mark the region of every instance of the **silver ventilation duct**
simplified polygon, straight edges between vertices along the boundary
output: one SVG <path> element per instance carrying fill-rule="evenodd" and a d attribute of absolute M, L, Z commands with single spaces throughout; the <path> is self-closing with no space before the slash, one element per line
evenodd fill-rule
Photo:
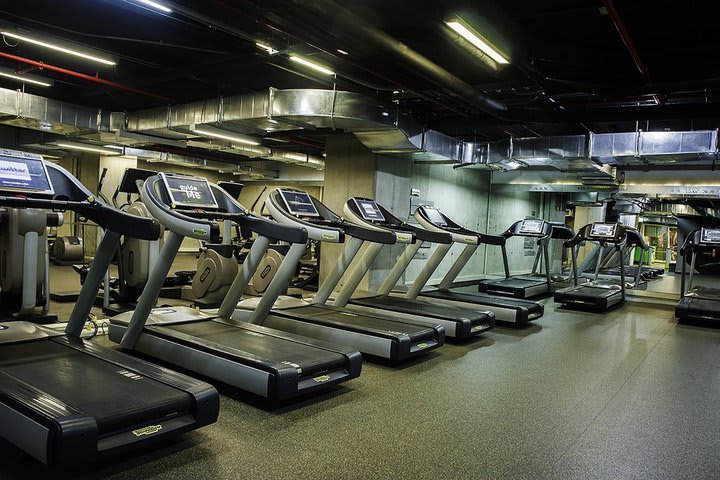
<path fill-rule="evenodd" d="M 228 163 L 196 158 L 184 155 L 133 148 L 125 148 L 125 155 L 132 156 L 148 161 L 150 163 L 161 163 L 182 166 L 182 167 L 209 170 L 221 173 L 231 173 L 237 175 L 246 175 L 253 178 L 262 178 L 271 179 L 278 178 L 279 172 L 275 170 L 264 169 L 253 167 L 248 167 L 233 165 Z"/>
<path fill-rule="evenodd" d="M 612 168 L 601 164 L 588 158 L 587 147 L 587 137 L 583 135 L 559 136 L 511 138 L 497 142 L 486 143 L 484 147 L 475 145 L 474 155 L 464 157 L 463 162 L 502 171 L 514 170 L 519 168 L 528 167 L 557 170 L 576 174 L 583 180 L 596 178 L 608 180 L 614 180 L 614 172 Z"/>
<path fill-rule="evenodd" d="M 66 135 L 79 135 L 101 131 L 107 131 L 110 123 L 109 116 L 104 114 L 100 109 L 80 106 L 14 90 L 0 88 L 0 124 Z"/>
<path fill-rule="evenodd" d="M 621 165 L 643 165 L 683 163 L 692 162 L 706 162 L 714 160 L 718 147 L 716 130 L 706 130 L 702 131 L 678 131 L 615 133 L 590 135 L 590 156 L 604 164 Z"/>
<path fill-rule="evenodd" d="M 381 105 L 367 96 L 345 91 L 302 89 L 279 90 L 271 88 L 266 92 L 254 93 L 139 111 L 127 114 L 125 129 L 131 132 L 140 132 L 161 137 L 176 138 L 189 138 L 202 136 L 192 131 L 191 126 L 209 125 L 225 129 L 230 133 L 264 134 L 302 129 L 313 130 L 319 128 L 350 131 L 381 131 L 397 129 L 397 108 Z"/>

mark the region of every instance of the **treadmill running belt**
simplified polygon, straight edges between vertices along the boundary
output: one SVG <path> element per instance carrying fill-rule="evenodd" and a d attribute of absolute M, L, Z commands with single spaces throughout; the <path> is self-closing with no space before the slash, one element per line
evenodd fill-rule
<path fill-rule="evenodd" d="M 434 331 L 429 327 L 356 313 L 346 309 L 333 307 L 329 305 L 313 305 L 274 310 L 270 314 L 279 316 L 288 315 L 299 318 L 305 322 L 330 325 L 329 326 L 362 333 L 368 332 L 383 335 L 391 334 L 395 336 L 400 332 L 405 334 L 414 342 L 425 338 Z"/>
<path fill-rule="evenodd" d="M 693 287 L 687 296 L 693 299 L 700 299 L 718 302 L 720 299 L 720 289 L 716 288 L 699 286 L 697 287 Z"/>
<path fill-rule="evenodd" d="M 473 304 L 481 305 L 496 306 L 502 308 L 512 308 L 521 307 L 526 308 L 532 312 L 538 311 L 543 314 L 545 308 L 542 304 L 528 300 L 497 296 L 480 293 L 466 293 L 441 290 L 431 290 L 426 292 L 421 292 L 421 296 L 442 299 Z"/>
<path fill-rule="evenodd" d="M 154 332 L 161 332 L 171 335 L 173 331 L 219 344 L 275 363 L 290 362 L 298 365 L 304 374 L 308 374 L 334 368 L 340 368 L 344 366 L 344 359 L 342 355 L 334 352 L 277 337 L 272 335 L 259 333 L 254 329 L 245 328 L 210 320 L 205 321 L 166 325 L 149 328 Z"/>
<path fill-rule="evenodd" d="M 526 288 L 539 285 L 546 285 L 546 280 L 529 279 L 525 278 L 512 277 L 512 278 L 503 279 L 499 280 L 483 281 L 481 283 L 482 285 L 503 287 L 515 289 L 516 288 Z"/>
<path fill-rule="evenodd" d="M 597 287 L 589 286 L 582 286 L 582 285 L 576 289 L 569 292 L 574 298 L 584 298 L 593 299 L 597 298 L 610 297 L 614 295 L 621 295 L 621 289 L 619 288 L 614 289 Z"/>
<path fill-rule="evenodd" d="M 386 308 L 396 311 L 421 316 L 426 315 L 430 317 L 449 320 L 455 320 L 460 318 L 475 319 L 486 319 L 488 314 L 478 311 L 474 311 L 471 309 L 463 309 L 448 305 L 440 305 L 422 301 L 386 296 L 377 296 L 373 297 L 352 299 L 350 303 L 364 306 Z"/>
<path fill-rule="evenodd" d="M 0 370 L 38 388 L 95 418 L 100 434 L 111 432 L 119 428 L 142 423 L 147 420 L 154 420 L 193 408 L 191 396 L 180 390 L 126 370 L 119 366 L 49 340 L 0 345 Z"/>

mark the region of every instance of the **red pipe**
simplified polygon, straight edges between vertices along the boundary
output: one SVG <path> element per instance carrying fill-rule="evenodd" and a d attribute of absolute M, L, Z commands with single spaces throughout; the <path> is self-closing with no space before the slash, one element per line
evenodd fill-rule
<path fill-rule="evenodd" d="M 34 66 L 40 69 L 45 69 L 68 75 L 109 86 L 141 95 L 154 98 L 169 103 L 175 103 L 174 99 L 166 97 L 119 83 L 92 76 L 52 65 L 3 52 L 0 52 L 0 56 L 12 60 Z"/>
<path fill-rule="evenodd" d="M 613 0 L 602 0 L 606 7 L 615 27 L 620 35 L 624 44 L 631 56 L 636 66 L 645 80 L 649 82 L 650 78 L 647 67 L 643 61 L 629 33 L 616 8 Z"/>

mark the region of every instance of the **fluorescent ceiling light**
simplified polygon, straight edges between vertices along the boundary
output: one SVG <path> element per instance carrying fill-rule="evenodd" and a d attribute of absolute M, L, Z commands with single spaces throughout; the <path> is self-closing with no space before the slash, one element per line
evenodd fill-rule
<path fill-rule="evenodd" d="M 350 54 L 346 51 L 341 49 L 337 49 L 338 52 L 344 55 L 348 55 Z"/>
<path fill-rule="evenodd" d="M 116 65 L 116 62 L 103 58 L 59 46 L 9 32 L 4 31 L 0 31 L 1 35 L 36 45 L 46 48 L 82 58 L 104 64 L 112 66 Z"/>
<path fill-rule="evenodd" d="M 191 130 L 196 133 L 205 136 L 226 140 L 233 142 L 256 146 L 262 143 L 249 137 L 242 137 L 237 135 L 233 135 L 231 132 L 226 133 L 221 130 L 217 130 L 210 127 L 192 128 L 191 126 Z"/>
<path fill-rule="evenodd" d="M 171 9 L 165 6 L 150 0 L 137 0 L 138 2 L 148 6 L 166 13 L 172 13 Z"/>
<path fill-rule="evenodd" d="M 482 37 L 458 21 L 450 21 L 445 23 L 453 30 L 466 40 L 468 41 L 499 64 L 507 64 L 510 62 L 488 42 L 481 38 Z"/>
<path fill-rule="evenodd" d="M 301 57 L 290 55 L 290 60 L 303 65 L 327 75 L 335 75 L 335 72 L 324 67 L 307 60 Z"/>
<path fill-rule="evenodd" d="M 274 55 L 280 52 L 269 45 L 266 44 L 261 42 L 256 42 L 256 46 L 261 49 L 266 51 L 269 55 Z"/>
<path fill-rule="evenodd" d="M 47 87 L 52 86 L 52 83 L 49 83 L 41 81 L 30 79 L 22 76 L 10 74 L 8 73 L 0 72 L 0 76 L 5 78 L 9 78 L 15 80 L 25 83 Z"/>
<path fill-rule="evenodd" d="M 95 153 L 99 153 L 107 155 L 122 155 L 122 151 L 108 149 L 94 146 L 90 145 L 73 143 L 58 142 L 57 146 L 73 150 L 86 151 Z"/>
<path fill-rule="evenodd" d="M 263 137 L 265 140 L 272 141 L 280 143 L 289 143 L 289 141 L 283 139 L 271 137 Z"/>

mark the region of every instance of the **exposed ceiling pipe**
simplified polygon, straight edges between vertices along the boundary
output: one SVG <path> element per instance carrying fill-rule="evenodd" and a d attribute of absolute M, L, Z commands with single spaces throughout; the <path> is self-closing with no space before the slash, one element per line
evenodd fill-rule
<path fill-rule="evenodd" d="M 337 21 L 341 21 L 345 29 L 352 32 L 367 41 L 410 62 L 421 72 L 438 84 L 462 98 L 467 102 L 496 117 L 508 110 L 507 106 L 501 102 L 491 98 L 403 43 L 368 23 L 363 19 L 331 0 L 295 0 L 298 4 L 307 5 L 313 8 L 319 13 L 333 17 Z"/>
<path fill-rule="evenodd" d="M 633 41 L 631 36 L 620 15 L 614 3 L 614 0 L 603 0 L 609 15 L 625 46 L 644 80 L 648 84 L 652 82 L 648 69 Z M 652 94 L 652 95 L 657 105 L 661 104 L 659 96 L 656 94 Z"/>
<path fill-rule="evenodd" d="M 5 58 L 37 67 L 39 69 L 44 69 L 68 75 L 104 85 L 160 100 L 167 103 L 173 103 L 177 100 L 130 86 L 71 70 L 22 57 L 14 55 L 4 52 L 0 52 L 0 56 Z"/>

